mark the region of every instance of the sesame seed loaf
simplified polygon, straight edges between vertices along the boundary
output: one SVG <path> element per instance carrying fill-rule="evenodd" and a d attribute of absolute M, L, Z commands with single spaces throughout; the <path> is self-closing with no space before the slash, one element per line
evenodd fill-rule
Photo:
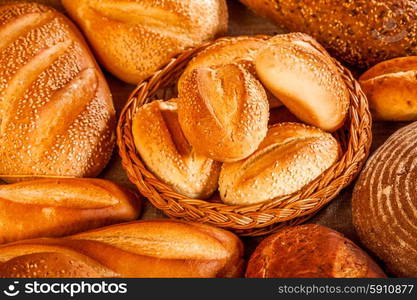
<path fill-rule="evenodd" d="M 186 196 L 193 198 L 208 198 L 217 189 L 220 170 L 220 164 L 197 153 L 187 140 L 184 135 L 178 120 L 177 105 L 175 98 L 167 102 L 161 101 L 154 101 L 139 108 L 133 119 L 133 126 L 132 130 L 136 147 L 142 159 L 148 168 L 153 174 L 172 187 L 178 192 Z"/>
<path fill-rule="evenodd" d="M 236 161 L 247 157 L 255 151 L 266 135 L 269 115 L 269 107 L 266 93 L 259 81 L 247 70 L 239 64 L 229 64 L 213 67 L 201 67 L 192 71 L 179 88 L 178 114 L 180 123 L 185 135 L 197 152 L 217 161 L 226 162 Z"/>
<path fill-rule="evenodd" d="M 417 167 L 417 121 L 401 129 L 392 135 L 373 155 L 368 161 L 357 182 L 352 196 L 352 213 L 354 226 L 363 244 L 380 258 L 387 266 L 390 272 L 399 277 L 417 277 Z"/>
<path fill-rule="evenodd" d="M 315 179 L 336 162 L 340 155 L 340 147 L 336 139 L 330 134 L 316 128 L 297 123 L 279 123 L 270 128 L 265 139 L 254 153 L 246 159 L 238 162 L 223 164 L 219 181 L 219 189 L 222 200 L 226 203 L 232 205 L 247 205 L 259 203 L 296 192 Z"/>
<path fill-rule="evenodd" d="M 9 181 L 17 180 L 16 177 L 57 176 L 92 177 L 98 174 L 108 162 L 114 146 L 115 113 L 110 92 L 105 80 L 81 35 L 73 24 L 65 17 L 51 8 L 33 3 L 19 3 L 0 6 L 0 172 L 0 176 Z"/>
<path fill-rule="evenodd" d="M 111 0 L 63 0 L 62 2 L 67 11 L 83 30 L 96 53 L 99 60 L 107 69 L 120 79 L 132 84 L 136 84 L 149 76 L 165 64 L 174 56 L 187 48 L 196 46 L 204 42 L 211 40 L 227 31 L 228 14 L 225 0 L 144 0 L 140 1 L 132 0 L 117 1 Z"/>
<path fill-rule="evenodd" d="M 297 33 L 283 35 L 278 35 L 268 40 L 269 45 L 259 50 L 254 60 L 256 72 L 263 85 L 285 105 L 298 119 L 327 131 L 335 131 L 343 125 L 346 118 L 350 102 L 350 95 L 340 72 L 325 50 L 308 35 Z"/>
<path fill-rule="evenodd" d="M 260 15 L 275 21 L 278 26 L 284 27 L 288 30 L 304 32 L 313 36 L 333 55 L 355 66 L 363 68 L 391 58 L 417 54 L 416 36 L 417 32 L 417 3 L 413 0 L 353 0 L 347 1 L 329 0 L 239 0 Z"/>
<path fill-rule="evenodd" d="M 140 212 L 141 205 L 137 195 L 122 187 L 107 180 L 95 179 L 42 179 L 44 180 L 29 181 L 5 185 L 0 185 L 0 243 L 7 243 L 19 240 L 40 237 L 57 237 L 76 233 L 102 226 L 136 219 Z"/>
<path fill-rule="evenodd" d="M 263 240 L 256 249 L 249 260 L 246 275 L 247 278 L 385 278 L 386 276 L 376 263 L 361 249 L 351 241 L 339 233 L 329 228 L 313 224 L 297 226 L 287 228 Z"/>
<path fill-rule="evenodd" d="M 147 278 L 166 277 L 201 277 L 205 278 L 214 277 L 237 277 L 243 274 L 243 246 L 238 237 L 227 231 L 210 226 L 196 223 L 189 223 L 165 219 L 165 220 L 138 221 L 106 227 L 64 238 L 48 238 L 28 240 L 0 246 L 0 277 L 27 278 L 37 278 L 100 277 L 143 277 Z"/>
<path fill-rule="evenodd" d="M 417 121 L 417 100 L 415 96 L 417 93 L 417 56 L 397 58 L 382 62 L 376 65 L 370 69 L 361 76 L 359 81 L 363 90 L 368 98 L 370 109 L 375 120 L 386 121 Z"/>

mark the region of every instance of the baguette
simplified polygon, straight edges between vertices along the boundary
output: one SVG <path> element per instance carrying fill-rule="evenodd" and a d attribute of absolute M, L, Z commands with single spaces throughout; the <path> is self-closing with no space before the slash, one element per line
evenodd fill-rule
<path fill-rule="evenodd" d="M 172 57 L 190 47 L 194 47 L 204 42 L 211 40 L 227 31 L 228 12 L 225 0 L 144 0 L 140 1 L 130 0 L 63 0 L 62 2 L 67 11 L 83 30 L 95 51 L 100 62 L 117 77 L 129 83 L 136 84 L 148 77 L 169 61 Z"/>
<path fill-rule="evenodd" d="M 33 3 L 17 3 L 0 6 L 0 94 L 2 95 L 0 107 L 1 118 L 0 131 L 0 177 L 12 182 L 19 178 L 45 176 L 94 177 L 104 168 L 111 156 L 115 139 L 115 113 L 110 92 L 105 80 L 81 35 L 73 24 L 63 15 L 48 7 Z"/>
<path fill-rule="evenodd" d="M 40 237 L 57 237 L 67 235 L 110 224 L 137 219 L 141 208 L 141 202 L 137 195 L 122 187 L 107 180 L 95 179 L 44 179 L 0 186 L 0 243 L 6 243 L 19 240 Z"/>
<path fill-rule="evenodd" d="M 152 221 L 140 221 L 116 225 L 87 232 L 65 238 L 55 239 L 48 238 L 28 240 L 0 246 L 0 277 L 35 277 L 39 278 L 66 277 L 202 277 L 236 277 L 242 274 L 243 268 L 243 247 L 241 241 L 232 233 L 207 225 L 169 220 L 156 220 Z"/>

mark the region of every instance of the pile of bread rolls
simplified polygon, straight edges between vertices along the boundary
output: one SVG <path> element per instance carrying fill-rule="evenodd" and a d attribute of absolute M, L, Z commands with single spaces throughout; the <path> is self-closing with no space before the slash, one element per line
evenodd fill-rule
<path fill-rule="evenodd" d="M 319 176 L 339 159 L 341 151 L 338 141 L 330 134 L 342 126 L 346 118 L 350 100 L 349 93 L 339 70 L 325 50 L 309 36 L 298 33 L 268 37 L 234 37 L 220 39 L 199 53 L 189 64 L 178 81 L 178 97 L 167 101 L 154 101 L 139 108 L 133 120 L 133 134 L 136 147 L 148 169 L 177 192 L 192 198 L 209 198 L 218 188 L 223 202 L 232 205 L 247 205 L 260 203 L 296 192 Z M 268 127 L 271 103 L 275 107 L 279 102 L 286 106 L 299 122 L 281 122 Z"/>

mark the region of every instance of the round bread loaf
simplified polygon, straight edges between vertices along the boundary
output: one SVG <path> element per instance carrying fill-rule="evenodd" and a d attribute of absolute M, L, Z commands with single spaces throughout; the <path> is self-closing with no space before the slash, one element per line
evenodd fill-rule
<path fill-rule="evenodd" d="M 132 130 L 136 147 L 147 167 L 159 178 L 166 183 L 170 185 L 178 192 L 186 196 L 193 198 L 208 198 L 218 188 L 218 179 L 220 171 L 220 163 L 214 161 L 202 155 L 198 154 L 185 137 L 178 121 L 177 106 L 176 100 L 165 101 L 154 101 L 139 108 L 133 120 L 133 126 Z"/>
<path fill-rule="evenodd" d="M 252 255 L 248 263 L 246 274 L 246 278 L 383 278 L 387 276 L 384 273 L 372 259 L 362 250 L 351 241 L 339 233 L 329 228 L 313 224 L 310 224 L 287 228 L 263 240 Z"/>
<path fill-rule="evenodd" d="M 353 65 L 361 67 L 366 67 L 391 58 L 417 54 L 416 36 L 417 32 L 417 4 L 415 0 L 352 0 L 348 1 L 330 0 L 240 0 L 251 8 L 257 13 L 273 20 L 280 26 L 284 27 L 290 31 L 300 31 L 311 35 L 315 38 L 334 55 Z"/>
<path fill-rule="evenodd" d="M 291 34 L 287 35 L 277 35 L 268 41 L 270 45 L 265 47 L 258 52 L 255 59 L 255 65 L 256 71 L 261 81 L 266 87 L 273 94 L 295 115 L 302 121 L 328 131 L 335 131 L 342 126 L 347 115 L 350 99 L 350 95 L 339 70 L 331 59 L 313 39 L 301 34 Z"/>
<path fill-rule="evenodd" d="M 233 205 L 246 205 L 259 203 L 296 192 L 315 179 L 336 162 L 340 155 L 340 147 L 336 139 L 330 134 L 318 129 L 297 123 L 279 123 L 270 128 L 266 137 L 257 150 L 247 159 L 232 163 L 223 163 L 219 181 L 219 187 L 221 198 L 225 203 Z"/>
<path fill-rule="evenodd" d="M 355 187 L 352 200 L 352 210 L 354 226 L 363 244 L 385 262 L 388 268 L 393 274 L 403 277 L 417 277 L 417 162 L 417 123 L 413 123 L 392 135 L 373 155 L 362 172 Z"/>
<path fill-rule="evenodd" d="M 61 14 L 48 7 L 32 3 L 19 3 L 0 6 L 0 93 L 1 97 L 0 110 L 1 117 L 0 132 L 0 176 L 11 182 L 17 177 L 56 176 L 95 177 L 108 162 L 113 149 L 114 141 L 115 113 L 110 92 L 106 82 L 93 57 L 90 53 L 81 35 L 73 24 Z"/>
<path fill-rule="evenodd" d="M 369 105 L 374 119 L 385 121 L 413 121 L 417 120 L 417 56 L 405 57 L 392 59 L 378 64 L 363 74 L 360 78 L 360 83 L 369 101 Z"/>
<path fill-rule="evenodd" d="M 255 151 L 266 135 L 269 115 L 269 107 L 265 90 L 256 78 L 240 64 L 229 64 L 224 66 L 212 67 L 203 67 L 195 69 L 179 89 L 178 115 L 180 123 L 185 135 L 197 152 L 215 160 L 223 162 L 229 162 L 244 159 Z"/>
<path fill-rule="evenodd" d="M 100 62 L 117 77 L 129 83 L 136 84 L 155 72 L 177 54 L 190 47 L 194 47 L 204 42 L 211 40 L 227 31 L 228 14 L 225 0 L 123 0 L 63 0 L 62 2 L 68 12 L 83 30 L 96 53 Z"/>

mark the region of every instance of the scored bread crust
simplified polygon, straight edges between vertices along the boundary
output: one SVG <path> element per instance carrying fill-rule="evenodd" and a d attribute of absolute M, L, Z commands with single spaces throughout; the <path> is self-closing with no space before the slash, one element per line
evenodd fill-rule
<path fill-rule="evenodd" d="M 400 277 L 417 277 L 417 238 L 417 195 L 416 191 L 417 173 L 417 150 L 417 123 L 414 122 L 393 134 L 372 156 L 368 161 L 355 186 L 352 198 L 352 214 L 354 226 L 363 244 L 374 253 L 386 264 L 389 271 Z"/>
<path fill-rule="evenodd" d="M 179 90 L 178 114 L 180 123 L 185 135 L 196 151 L 217 161 L 226 162 L 236 161 L 245 158 L 254 152 L 266 135 L 269 113 L 269 107 L 267 97 L 264 89 L 260 83 L 252 74 L 239 64 L 229 64 L 222 66 L 196 68 L 186 80 Z"/>
<path fill-rule="evenodd" d="M 81 35 L 73 24 L 61 14 L 48 7 L 32 3 L 14 3 L 0 6 L 0 93 L 1 97 L 0 110 L 1 119 L 0 130 L 0 176 L 9 181 L 15 181 L 15 177 L 58 176 L 95 177 L 104 167 L 110 158 L 114 144 L 115 113 L 110 92 L 105 80 Z"/>
<path fill-rule="evenodd" d="M 147 220 L 115 225 L 60 239 L 40 239 L 28 240 L 0 246 L 0 277 L 48 277 L 56 273 L 56 257 L 63 263 L 67 262 L 62 268 L 63 272 L 60 277 L 71 277 L 75 274 L 80 277 L 143 277 L 147 278 L 160 277 L 236 277 L 242 274 L 243 268 L 243 246 L 238 237 L 227 231 L 206 225 L 169 220 Z M 29 261 L 32 263 L 29 268 L 25 263 Z"/>
<path fill-rule="evenodd" d="M 257 150 L 250 156 L 244 160 L 232 163 L 223 163 L 219 181 L 219 189 L 222 200 L 226 203 L 232 205 L 249 205 L 271 200 L 278 197 L 290 194 L 299 190 L 319 176 L 339 159 L 341 151 L 339 143 L 332 135 L 316 128 L 297 123 L 278 123 L 269 129 L 266 137 Z"/>
<path fill-rule="evenodd" d="M 141 208 L 140 198 L 134 193 L 110 181 L 99 179 L 44 179 L 42 180 L 30 181 L 0 186 L 0 243 L 7 243 L 19 240 L 40 237 L 57 237 L 72 234 L 94 228 L 120 222 L 133 220 L 139 216 Z"/>
<path fill-rule="evenodd" d="M 386 276 L 376 263 L 361 249 L 351 241 L 339 233 L 326 227 L 313 224 L 297 226 L 287 228 L 263 240 L 256 249 L 249 260 L 246 275 L 247 278 L 385 278 Z"/>
<path fill-rule="evenodd" d="M 220 163 L 214 161 L 196 152 L 185 137 L 179 124 L 177 110 L 177 100 L 173 99 L 166 102 L 159 100 L 140 107 L 134 117 L 132 130 L 136 147 L 146 165 L 152 173 L 166 183 L 172 186 L 174 190 L 186 196 L 193 198 L 207 198 L 211 196 L 218 187 L 218 179 L 220 171 Z"/>
<path fill-rule="evenodd" d="M 83 30 L 96 53 L 99 60 L 107 69 L 119 78 L 129 83 L 136 84 L 143 80 L 159 69 L 172 57 L 190 47 L 194 47 L 223 34 L 227 31 L 228 14 L 225 0 L 145 0 L 141 1 L 129 0 L 63 0 L 62 2 L 67 11 Z"/>

